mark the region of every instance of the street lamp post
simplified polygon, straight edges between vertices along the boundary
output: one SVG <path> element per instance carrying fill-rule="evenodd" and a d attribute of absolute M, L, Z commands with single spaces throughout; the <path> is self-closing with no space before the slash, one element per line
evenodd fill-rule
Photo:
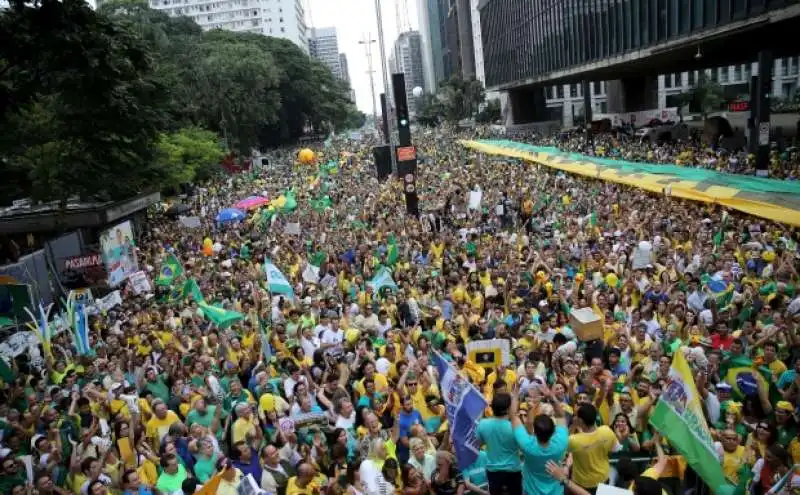
<path fill-rule="evenodd" d="M 378 126 L 377 117 L 377 109 L 376 96 L 374 82 L 374 71 L 372 61 L 372 52 L 371 45 L 377 41 L 371 38 L 367 35 L 365 35 L 363 40 L 359 41 L 359 44 L 365 45 L 368 65 L 368 70 L 371 93 L 373 110 L 373 116 L 376 130 Z"/>
<path fill-rule="evenodd" d="M 380 0 L 375 0 L 376 17 L 378 28 L 378 37 L 381 60 L 381 66 L 384 89 L 384 92 L 387 96 L 391 94 L 391 89 L 387 72 L 386 54 L 385 49 L 383 29 L 382 19 L 381 4 Z M 397 162 L 392 138 L 394 127 L 392 120 L 388 115 L 384 115 L 383 117 L 387 124 L 388 132 L 386 138 L 389 147 L 391 158 L 392 171 L 397 177 Z M 389 113 L 387 108 L 387 113 Z"/>

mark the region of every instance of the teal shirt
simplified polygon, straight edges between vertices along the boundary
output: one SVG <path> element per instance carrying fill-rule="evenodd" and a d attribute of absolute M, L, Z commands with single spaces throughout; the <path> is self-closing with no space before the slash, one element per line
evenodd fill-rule
<path fill-rule="evenodd" d="M 479 421 L 476 431 L 476 436 L 479 441 L 486 446 L 486 451 L 488 459 L 486 470 L 492 472 L 502 471 L 507 472 L 520 471 L 521 466 L 519 453 L 510 420 L 503 418 L 484 418 Z"/>
<path fill-rule="evenodd" d="M 514 431 L 516 443 L 522 451 L 524 459 L 523 482 L 523 493 L 533 495 L 564 495 L 564 489 L 561 483 L 547 473 L 545 469 L 547 461 L 560 462 L 565 456 L 568 445 L 568 431 L 565 426 L 557 425 L 553 434 L 546 446 L 540 445 L 535 437 L 527 432 L 524 426 L 518 425 Z"/>
<path fill-rule="evenodd" d="M 489 489 L 488 477 L 486 469 L 488 462 L 488 457 L 485 451 L 480 451 L 478 456 L 475 461 L 461 474 L 472 484 L 484 490 L 488 491 Z M 478 493 L 476 492 L 468 492 L 471 493 Z"/>

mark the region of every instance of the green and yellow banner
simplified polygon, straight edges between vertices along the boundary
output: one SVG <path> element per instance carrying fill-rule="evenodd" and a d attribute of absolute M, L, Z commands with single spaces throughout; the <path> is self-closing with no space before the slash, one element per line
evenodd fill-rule
<path fill-rule="evenodd" d="M 674 197 L 715 204 L 774 221 L 800 227 L 800 181 L 788 181 L 717 172 L 712 170 L 674 165 L 631 162 L 606 158 L 585 156 L 576 153 L 564 152 L 552 147 L 543 147 L 507 140 L 461 141 L 465 147 L 489 154 L 506 156 L 535 162 L 548 167 L 583 176 L 623 184 L 659 194 L 666 194 Z"/>

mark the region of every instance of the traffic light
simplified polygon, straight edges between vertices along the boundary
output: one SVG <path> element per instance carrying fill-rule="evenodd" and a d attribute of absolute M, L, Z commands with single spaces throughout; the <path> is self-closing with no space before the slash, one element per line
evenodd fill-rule
<path fill-rule="evenodd" d="M 406 94 L 405 78 L 403 73 L 392 74 L 392 82 L 398 127 L 399 142 L 400 146 L 411 146 L 410 124 L 410 120 Z"/>

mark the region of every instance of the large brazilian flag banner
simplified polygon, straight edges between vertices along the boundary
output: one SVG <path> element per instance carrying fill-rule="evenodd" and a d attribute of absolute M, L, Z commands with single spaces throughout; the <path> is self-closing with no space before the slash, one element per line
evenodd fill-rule
<path fill-rule="evenodd" d="M 507 140 L 480 140 L 476 141 L 462 141 L 462 145 L 486 153 L 522 159 L 574 174 L 627 185 L 659 194 L 667 194 L 674 197 L 716 204 L 741 211 L 752 215 L 800 227 L 800 181 L 787 181 L 744 175 L 723 173 L 710 170 L 675 165 L 643 163 L 580 155 L 576 153 L 564 152 L 552 147 L 543 147 Z"/>

